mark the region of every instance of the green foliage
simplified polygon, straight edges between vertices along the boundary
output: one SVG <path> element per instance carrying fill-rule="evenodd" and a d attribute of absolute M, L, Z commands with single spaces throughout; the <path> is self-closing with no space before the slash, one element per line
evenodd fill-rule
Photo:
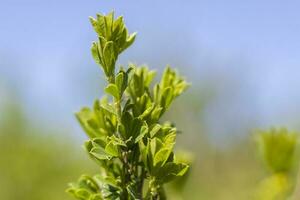
<path fill-rule="evenodd" d="M 283 129 L 272 129 L 268 131 L 259 131 L 256 136 L 256 140 L 258 145 L 259 152 L 267 168 L 272 173 L 261 182 L 259 189 L 257 193 L 257 199 L 270 200 L 283 200 L 288 198 L 293 192 L 294 188 L 296 184 L 296 180 L 295 180 L 299 159 L 297 155 L 299 141 L 298 138 L 298 134 L 293 132 L 288 132 L 287 129 L 281 128 Z"/>
<path fill-rule="evenodd" d="M 268 131 L 260 131 L 256 136 L 257 141 L 260 153 L 268 169 L 275 173 L 280 172 L 288 172 L 292 171 L 298 161 L 296 154 L 297 147 L 298 143 L 298 137 L 297 133 L 288 132 L 287 129 L 281 128 L 283 129 L 272 129 Z"/>
<path fill-rule="evenodd" d="M 81 151 L 75 147 L 74 142 L 67 136 L 65 130 L 53 130 L 46 126 L 41 129 L 29 122 L 27 116 L 23 113 L 21 108 L 17 102 L 11 101 L 11 105 L 6 106 L 1 112 L 0 123 L 0 171 L 2 172 L 0 176 L 0 199 L 7 200 L 67 200 L 72 199 L 63 192 L 65 186 L 65 182 L 69 181 L 77 177 L 84 167 L 85 168 L 94 172 L 96 171 L 92 162 L 89 162 Z"/>
<path fill-rule="evenodd" d="M 127 48 L 134 42 L 135 38 L 135 33 L 128 35 L 128 32 L 123 21 L 123 17 L 120 17 L 114 20 L 114 13 L 112 12 L 105 16 L 98 14 L 96 19 L 90 17 L 90 20 L 93 27 L 98 36 L 98 42 L 93 42 L 91 50 L 93 57 L 97 64 L 101 65 L 107 77 L 113 79 L 115 68 L 115 63 L 118 58 L 119 54 Z"/>
<path fill-rule="evenodd" d="M 188 170 L 188 165 L 177 160 L 174 153 L 174 148 L 177 132 L 173 124 L 160 121 L 161 117 L 169 108 L 175 98 L 187 89 L 188 85 L 184 79 L 174 70 L 169 67 L 166 68 L 159 83 L 151 85 L 156 73 L 144 66 L 140 67 L 130 64 L 127 70 L 122 67 L 116 72 L 116 62 L 119 55 L 132 44 L 135 38 L 135 34 L 129 35 L 122 18 L 113 19 L 115 14 L 111 13 L 105 16 L 98 14 L 96 19 L 91 18 L 91 22 L 98 36 L 98 42 L 94 42 L 91 49 L 94 60 L 100 65 L 104 72 L 108 83 L 104 90 L 107 95 L 100 100 L 95 101 L 93 108 L 84 108 L 76 114 L 79 122 L 90 139 L 83 144 L 89 155 L 100 167 L 100 173 L 92 177 L 83 175 L 76 184 L 71 184 L 68 192 L 78 199 L 83 200 L 118 199 L 122 200 L 133 199 L 165 199 L 164 184 L 184 175 Z"/>

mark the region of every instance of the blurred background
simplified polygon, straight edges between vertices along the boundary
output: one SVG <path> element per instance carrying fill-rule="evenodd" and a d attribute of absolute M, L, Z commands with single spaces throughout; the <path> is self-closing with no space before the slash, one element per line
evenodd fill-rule
<path fill-rule="evenodd" d="M 177 148 L 186 150 L 192 154 L 194 161 L 185 188 L 179 191 L 171 187 L 171 199 L 202 199 L 206 200 L 249 199 L 252 192 L 265 173 L 256 157 L 252 139 L 253 129 L 285 126 L 292 130 L 300 130 L 300 77 L 300 39 L 300 22 L 299 1 L 256 0 L 248 1 L 229 0 L 151 1 L 110 1 L 92 0 L 88 1 L 0 0 L 0 191 L 1 199 L 10 200 L 53 200 L 72 199 L 64 192 L 68 182 L 75 181 L 81 173 L 92 174 L 98 172 L 95 164 L 87 158 L 81 146 L 86 137 L 75 119 L 73 114 L 83 106 L 89 105 L 103 94 L 102 88 L 104 81 L 102 72 L 93 61 L 90 54 L 90 44 L 97 38 L 89 23 L 88 16 L 94 16 L 97 12 L 106 13 L 114 9 L 117 15 L 123 15 L 130 32 L 137 31 L 138 35 L 135 44 L 120 57 L 119 64 L 126 65 L 130 62 L 145 64 L 160 72 L 168 64 L 178 69 L 192 84 L 190 90 L 177 100 L 167 117 L 174 121 L 183 133 L 178 137 Z"/>

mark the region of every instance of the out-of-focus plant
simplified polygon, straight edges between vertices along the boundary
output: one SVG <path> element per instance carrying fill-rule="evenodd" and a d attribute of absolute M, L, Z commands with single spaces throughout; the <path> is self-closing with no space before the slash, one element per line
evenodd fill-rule
<path fill-rule="evenodd" d="M 296 183 L 297 171 L 299 160 L 298 153 L 297 153 L 299 142 L 298 134 L 294 132 L 290 132 L 286 129 L 282 128 L 283 129 L 273 129 L 266 131 L 259 131 L 256 135 L 256 141 L 258 145 L 259 152 L 264 163 L 270 174 L 270 175 L 261 182 L 260 186 L 256 195 L 256 199 L 267 200 L 284 200 L 289 198 L 292 194 L 294 190 Z"/>
<path fill-rule="evenodd" d="M 67 200 L 71 199 L 62 191 L 65 187 L 65 182 L 73 179 L 77 176 L 78 172 L 85 168 L 95 171 L 95 169 L 87 159 L 82 155 L 80 151 L 75 148 L 74 142 L 67 139 L 60 139 L 51 135 L 59 133 L 53 131 L 45 125 L 42 129 L 35 126 L 36 124 L 31 123 L 23 112 L 18 101 L 11 100 L 1 111 L 0 124 L 0 189 L 1 199 L 6 200 Z M 61 131 L 59 132 L 60 137 L 67 132 Z"/>
<path fill-rule="evenodd" d="M 122 67 L 116 71 L 116 63 L 118 56 L 134 42 L 136 34 L 129 34 L 121 16 L 114 20 L 114 12 L 107 15 L 98 14 L 96 19 L 91 18 L 91 22 L 98 37 L 98 41 L 92 44 L 91 52 L 94 59 L 103 69 L 107 82 L 105 89 L 107 95 L 100 100 L 96 100 L 92 108 L 84 108 L 76 115 L 83 129 L 89 137 L 84 146 L 89 155 L 100 167 L 100 173 L 94 176 L 82 175 L 78 182 L 70 185 L 68 192 L 78 199 L 85 200 L 118 199 L 122 200 L 133 199 L 166 199 L 164 184 L 176 178 L 184 175 L 188 169 L 188 165 L 176 159 L 173 149 L 177 133 L 175 126 L 169 122 L 161 122 L 160 118 L 167 111 L 174 99 L 187 89 L 188 85 L 184 79 L 174 70 L 169 67 L 165 69 L 160 82 L 155 84 L 152 89 L 151 83 L 156 73 L 144 66 L 138 67 L 132 64 L 126 69 Z"/>

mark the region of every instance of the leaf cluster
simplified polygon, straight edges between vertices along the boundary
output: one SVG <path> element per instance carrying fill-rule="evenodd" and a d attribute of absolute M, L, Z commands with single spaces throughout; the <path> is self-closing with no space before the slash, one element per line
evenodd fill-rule
<path fill-rule="evenodd" d="M 115 19 L 113 12 L 106 15 L 97 14 L 97 18 L 91 18 L 91 22 L 98 37 L 98 41 L 93 43 L 91 50 L 94 60 L 103 70 L 107 80 L 107 85 L 104 90 L 107 95 L 101 99 L 95 101 L 92 108 L 84 107 L 75 115 L 89 138 L 83 146 L 90 156 L 100 167 L 100 173 L 92 177 L 84 175 L 75 183 L 71 184 L 68 190 L 74 197 L 81 200 L 124 199 L 165 199 L 163 185 L 179 176 L 183 176 L 188 171 L 188 165 L 177 161 L 174 152 L 174 147 L 177 134 L 177 128 L 170 122 L 161 122 L 161 118 L 176 98 L 187 89 L 188 84 L 177 72 L 168 66 L 165 70 L 159 83 L 153 83 L 156 73 L 145 66 L 139 67 L 131 63 L 127 68 L 121 67 L 117 70 L 115 69 L 116 61 L 119 55 L 132 44 L 135 38 L 135 34 L 129 34 L 121 16 Z"/>

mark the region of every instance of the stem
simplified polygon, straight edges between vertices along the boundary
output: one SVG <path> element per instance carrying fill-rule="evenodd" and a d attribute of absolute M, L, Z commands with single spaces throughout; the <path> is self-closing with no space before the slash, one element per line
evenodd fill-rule
<path fill-rule="evenodd" d="M 119 98 L 121 99 L 118 99 L 114 97 L 114 105 L 117 112 L 118 123 L 119 121 L 121 124 L 121 101 L 122 97 Z M 115 75 L 113 75 L 107 78 L 107 79 L 109 83 L 114 84 L 115 82 Z"/>
<path fill-rule="evenodd" d="M 123 200 L 128 200 L 129 195 L 127 189 L 127 184 L 129 183 L 130 179 L 129 167 L 128 158 L 128 150 L 127 148 L 123 150 L 121 161 L 123 165 L 123 177 L 122 182 L 123 189 L 122 187 L 123 192 L 123 196 L 120 198 Z M 122 97 L 119 98 L 121 99 L 118 99 L 114 97 L 113 99 L 115 108 L 117 113 L 117 119 L 119 124 L 121 124 L 121 113 L 122 115 L 121 101 Z M 112 76 L 108 77 L 108 82 L 114 84 L 115 82 L 115 75 L 113 74 Z"/>
<path fill-rule="evenodd" d="M 141 173 L 140 180 L 138 188 L 138 190 L 141 200 L 143 197 L 143 187 L 144 183 L 145 171 L 144 167 L 141 167 L 142 172 Z"/>
<path fill-rule="evenodd" d="M 122 113 L 121 109 L 121 105 L 120 100 L 119 100 L 115 98 L 114 99 L 115 108 L 117 112 L 117 117 L 119 122 L 121 122 L 121 111 Z"/>
<path fill-rule="evenodd" d="M 122 189 L 123 191 L 121 199 L 123 200 L 127 200 L 129 199 L 129 195 L 127 189 L 127 187 L 131 180 L 131 175 L 135 174 L 134 173 L 134 167 L 136 171 L 138 166 L 135 162 L 134 163 L 135 158 L 133 154 L 133 158 L 129 159 L 128 154 L 130 153 L 130 149 L 127 148 L 129 147 L 125 147 L 122 151 L 123 151 L 121 161 L 123 165 L 123 173 L 122 184 L 123 188 Z M 143 188 L 145 172 L 144 168 L 142 166 L 142 172 L 140 176 L 137 174 L 136 177 L 139 182 L 138 184 L 136 193 L 139 195 L 140 199 L 143 199 Z M 116 110 L 118 123 L 121 124 L 122 110 L 121 104 L 122 98 L 122 96 L 118 99 L 114 97 L 113 99 L 115 110 Z M 115 75 L 111 75 L 113 76 L 108 77 L 108 82 L 114 84 L 115 82 Z M 129 160 L 133 160 L 133 163 L 129 163 Z M 136 151 L 137 150 L 132 151 L 135 153 Z"/>
<path fill-rule="evenodd" d="M 124 200 L 128 200 L 128 196 L 127 185 L 130 179 L 131 178 L 127 176 L 129 175 L 128 172 L 128 166 L 127 151 L 123 152 L 122 155 L 123 159 L 122 157 L 123 169 L 123 189 L 122 187 L 124 194 L 123 192 L 124 196 Z"/>

